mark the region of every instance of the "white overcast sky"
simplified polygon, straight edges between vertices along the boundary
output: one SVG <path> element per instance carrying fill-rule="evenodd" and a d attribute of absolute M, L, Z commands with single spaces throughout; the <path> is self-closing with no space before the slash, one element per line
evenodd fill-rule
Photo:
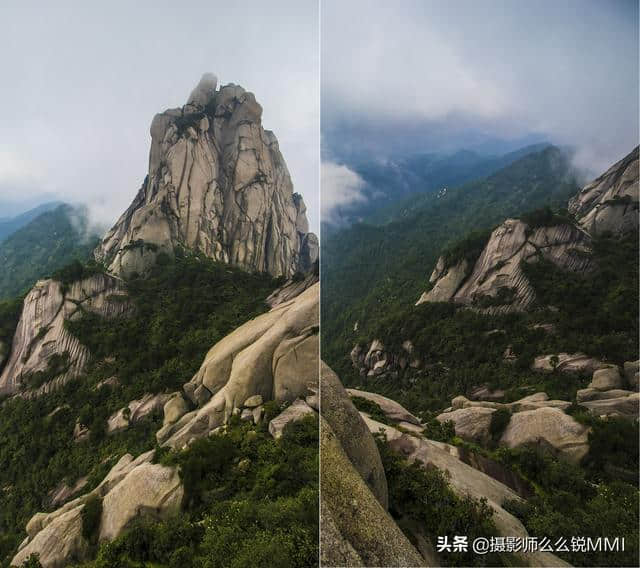
<path fill-rule="evenodd" d="M 322 112 L 323 150 L 328 158 L 335 152 L 332 143 L 344 150 L 347 144 L 384 151 L 435 151 L 462 144 L 482 138 L 525 139 L 532 134 L 556 144 L 576 146 L 578 164 L 599 171 L 625 155 L 638 143 L 638 0 L 345 0 L 322 0 Z"/>
<path fill-rule="evenodd" d="M 314 0 L 245 0 L 238 2 L 215 0 L 193 0 L 183 3 L 162 0 L 45 1 L 3 0 L 0 37 L 0 202 L 23 201 L 42 192 L 65 200 L 88 203 L 95 218 L 111 223 L 128 206 L 146 175 L 150 140 L 149 127 L 155 113 L 183 104 L 203 73 L 213 71 L 223 83 L 234 82 L 253 92 L 263 108 L 263 126 L 275 132 L 296 188 L 305 198 L 312 229 L 317 230 L 319 222 L 319 73 L 318 2 Z"/>

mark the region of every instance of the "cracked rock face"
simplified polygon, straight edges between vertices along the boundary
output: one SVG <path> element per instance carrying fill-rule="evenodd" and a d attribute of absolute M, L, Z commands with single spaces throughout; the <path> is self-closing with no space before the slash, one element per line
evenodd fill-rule
<path fill-rule="evenodd" d="M 535 298 L 535 293 L 521 268 L 521 262 L 535 262 L 542 257 L 563 269 L 576 272 L 586 272 L 592 268 L 590 237 L 582 230 L 569 224 L 531 228 L 519 219 L 508 219 L 493 231 L 485 248 L 470 271 L 465 260 L 447 269 L 441 257 L 431 278 L 435 283 L 433 289 L 420 298 L 419 303 L 426 301 L 453 301 L 465 305 L 482 306 L 488 301 L 492 311 L 503 311 L 526 308 Z"/>
<path fill-rule="evenodd" d="M 192 93 L 185 106 L 156 115 L 151 125 L 151 145 L 148 175 L 133 202 L 95 251 L 96 258 L 106 263 L 112 273 L 124 276 L 145 272 L 161 253 L 173 254 L 178 247 L 202 253 L 215 260 L 273 275 L 290 277 L 296 273 L 309 271 L 318 256 L 318 240 L 308 229 L 305 204 L 301 196 L 294 193 L 288 170 L 273 133 L 263 129 L 261 122 L 262 109 L 253 94 L 231 83 L 216 90 L 216 77 L 207 73 Z"/>
<path fill-rule="evenodd" d="M 594 236 L 607 232 L 619 235 L 638 229 L 639 173 L 639 150 L 637 146 L 632 152 L 611 167 L 602 175 L 587 185 L 574 197 L 569 202 L 569 212 L 575 214 L 584 229 Z"/>
<path fill-rule="evenodd" d="M 106 318 L 119 316 L 132 309 L 120 280 L 106 274 L 97 274 L 72 284 L 66 290 L 60 282 L 51 279 L 38 281 L 25 298 L 21 315 L 13 340 L 9 357 L 0 377 L 0 394 L 13 394 L 27 386 L 29 377 L 37 372 L 46 370 L 52 357 L 56 355 L 67 358 L 60 374 L 38 388 L 25 391 L 22 396 L 37 396 L 48 392 L 80 374 L 88 360 L 89 352 L 64 326 L 64 322 L 78 316 L 81 310 L 87 310 Z"/>

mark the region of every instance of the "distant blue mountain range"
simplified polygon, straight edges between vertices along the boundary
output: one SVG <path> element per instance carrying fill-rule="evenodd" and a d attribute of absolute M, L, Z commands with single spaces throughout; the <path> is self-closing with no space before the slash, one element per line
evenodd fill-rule
<path fill-rule="evenodd" d="M 2 241 L 19 229 L 25 226 L 34 219 L 43 213 L 54 209 L 63 203 L 60 201 L 50 201 L 41 204 L 18 215 L 9 217 L 0 217 L 0 241 Z"/>

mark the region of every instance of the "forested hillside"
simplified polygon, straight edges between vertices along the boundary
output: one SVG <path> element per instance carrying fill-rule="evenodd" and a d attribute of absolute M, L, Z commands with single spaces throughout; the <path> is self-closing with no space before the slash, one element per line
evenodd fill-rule
<path fill-rule="evenodd" d="M 87 260 L 98 241 L 98 236 L 89 232 L 85 211 L 66 205 L 60 205 L 54 209 L 42 213 L 14 232 L 0 243 L 0 262 L 3 268 L 0 272 L 0 299 L 6 299 L 25 292 L 40 278 L 45 277 L 75 259 Z"/>
<path fill-rule="evenodd" d="M 83 492 L 96 485 L 125 451 L 135 455 L 155 447 L 155 432 L 162 422 L 161 413 L 153 413 L 130 429 L 107 436 L 107 419 L 120 408 L 147 393 L 152 394 L 179 389 L 197 370 L 210 347 L 245 321 L 268 309 L 264 300 L 277 284 L 271 277 L 251 274 L 198 256 L 186 255 L 172 261 L 166 257 L 147 278 L 132 279 L 126 287 L 135 307 L 133 315 L 106 321 L 88 312 L 81 318 L 68 323 L 70 331 L 93 351 L 92 362 L 83 376 L 67 384 L 62 389 L 32 400 L 17 397 L 4 401 L 0 415 L 0 461 L 4 464 L 0 474 L 0 485 L 6 489 L 0 495 L 0 531 L 2 535 L 0 557 L 8 560 L 22 538 L 25 524 L 35 512 L 50 509 L 52 491 L 64 484 L 72 488 L 81 477 L 85 482 Z M 5 338 L 11 338 L 17 322 L 17 302 L 2 303 L 0 327 Z M 66 284 L 90 274 L 81 264 L 75 263 L 57 273 L 56 277 Z M 74 433 L 76 422 L 88 427 L 88 437 L 81 442 Z M 103 381 L 117 375 L 117 381 Z"/>
<path fill-rule="evenodd" d="M 365 325 L 368 317 L 379 317 L 382 313 L 403 311 L 417 301 L 441 251 L 475 230 L 486 231 L 503 220 L 546 205 L 556 208 L 566 207 L 567 198 L 578 190 L 567 158 L 558 148 L 550 147 L 526 156 L 488 178 L 469 183 L 449 191 L 441 199 L 431 200 L 402 219 L 380 227 L 364 224 L 355 225 L 332 235 L 323 242 L 322 271 L 323 348 L 324 356 L 333 364 L 348 351 L 355 323 Z"/>

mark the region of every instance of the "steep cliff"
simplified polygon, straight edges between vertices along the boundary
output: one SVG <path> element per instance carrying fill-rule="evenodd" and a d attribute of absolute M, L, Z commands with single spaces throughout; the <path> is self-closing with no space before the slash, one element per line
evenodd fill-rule
<path fill-rule="evenodd" d="M 590 254 L 590 237 L 582 230 L 568 223 L 533 228 L 523 221 L 516 219 L 508 219 L 493 231 L 484 249 L 472 268 L 465 258 L 447 268 L 443 258 L 439 259 L 431 278 L 434 287 L 419 299 L 418 304 L 425 302 L 448 301 L 485 308 L 500 309 L 524 309 L 533 301 L 535 294 L 522 269 L 521 263 L 535 262 L 542 257 L 563 269 L 576 272 L 590 271 L 593 264 Z"/>
<path fill-rule="evenodd" d="M 124 276 L 144 272 L 160 253 L 172 254 L 178 247 L 200 252 L 216 260 L 276 276 L 291 276 L 297 272 L 308 272 L 318 256 L 317 238 L 309 232 L 304 201 L 300 195 L 294 193 L 288 170 L 273 133 L 263 129 L 261 122 L 262 109 L 253 94 L 231 83 L 217 90 L 217 78 L 206 73 L 183 107 L 169 110 L 155 116 L 151 125 L 151 144 L 148 174 L 136 197 L 95 251 L 96 258 L 106 263 L 112 273 Z"/>
<path fill-rule="evenodd" d="M 29 396 L 48 391 L 55 385 L 60 385 L 81 373 L 90 353 L 78 340 L 65 329 L 64 322 L 78 316 L 83 309 L 107 318 L 120 316 L 131 308 L 120 280 L 105 274 L 96 274 L 66 286 L 60 282 L 52 279 L 38 281 L 34 287 L 25 298 L 21 315 L 13 340 L 9 357 L 0 377 L 0 394 L 12 394 L 26 387 L 35 387 L 23 394 Z"/>
<path fill-rule="evenodd" d="M 639 149 L 637 146 L 633 151 L 611 167 L 602 175 L 587 185 L 574 197 L 569 202 L 569 211 L 577 216 L 582 227 L 594 236 L 607 232 L 619 235 L 634 230 L 638 228 L 639 176 Z"/>

